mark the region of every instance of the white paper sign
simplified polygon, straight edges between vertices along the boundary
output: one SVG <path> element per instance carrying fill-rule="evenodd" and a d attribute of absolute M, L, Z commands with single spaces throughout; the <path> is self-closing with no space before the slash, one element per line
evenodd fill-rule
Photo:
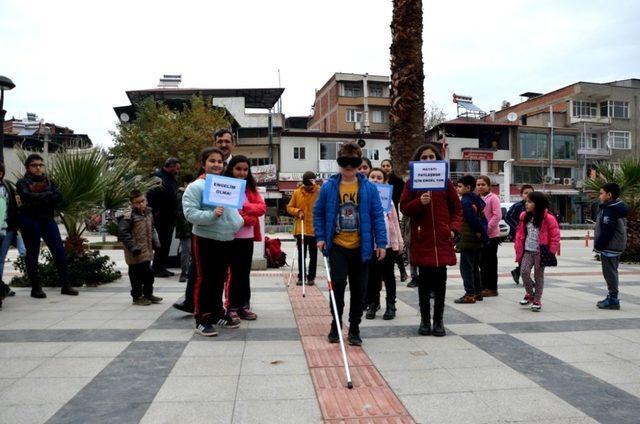
<path fill-rule="evenodd" d="M 382 207 L 385 213 L 387 213 L 391 210 L 392 206 L 392 200 L 393 186 L 388 184 L 374 184 L 378 190 L 380 197 Z"/>
<path fill-rule="evenodd" d="M 410 162 L 410 171 L 411 189 L 414 191 L 422 190 L 420 191 L 428 190 L 432 191 L 445 190 L 447 186 L 448 176 L 448 163 L 445 161 L 421 161 L 417 162 Z"/>
<path fill-rule="evenodd" d="M 242 208 L 244 202 L 245 196 L 246 181 L 244 180 L 216 175 L 208 174 L 205 181 L 205 188 L 203 194 L 203 203 L 210 206 L 224 206 L 238 209 Z"/>

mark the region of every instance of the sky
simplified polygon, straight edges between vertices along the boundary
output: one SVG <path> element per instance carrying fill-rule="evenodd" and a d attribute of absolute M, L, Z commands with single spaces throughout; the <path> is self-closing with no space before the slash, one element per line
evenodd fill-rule
<path fill-rule="evenodd" d="M 4 94 L 7 117 L 25 117 L 31 111 L 48 121 L 88 134 L 96 145 L 109 146 L 113 144 L 109 131 L 115 129 L 116 117 L 112 107 L 130 104 L 124 91 L 156 87 L 162 74 L 182 74 L 182 88 L 255 88 L 278 87 L 278 68 L 284 89 L 283 110 L 286 116 L 309 115 L 315 92 L 337 71 L 389 75 L 390 24 L 392 13 L 392 0 L 262 0 L 206 1 L 184 0 L 177 2 L 136 0 L 82 1 L 60 0 L 0 0 L 0 74 L 12 78 L 17 88 Z M 438 105 L 453 119 L 457 110 L 451 99 L 453 93 L 473 96 L 474 103 L 484 110 L 500 109 L 501 101 L 520 102 L 519 94 L 528 91 L 545 93 L 578 81 L 603 82 L 640 77 L 640 1 L 634 0 L 486 0 L 482 2 L 468 0 L 448 1 L 423 0 L 424 24 L 425 103 Z"/>

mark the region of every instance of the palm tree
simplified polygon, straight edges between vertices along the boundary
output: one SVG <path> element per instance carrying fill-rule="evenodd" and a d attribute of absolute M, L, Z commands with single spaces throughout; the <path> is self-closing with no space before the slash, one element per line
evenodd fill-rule
<path fill-rule="evenodd" d="M 623 255 L 623 259 L 636 261 L 640 260 L 640 159 L 636 158 L 626 158 L 621 161 L 619 165 L 608 162 L 602 162 L 596 165 L 596 176 L 593 178 L 587 178 L 584 182 L 584 186 L 589 190 L 588 194 L 597 201 L 597 197 L 600 189 L 604 184 L 612 182 L 621 186 L 621 194 L 620 198 L 626 203 L 630 211 L 627 221 L 628 227 L 628 240 L 627 249 Z"/>
<path fill-rule="evenodd" d="M 416 147 L 424 142 L 424 74 L 422 54 L 422 47 L 423 17 L 421 0 L 393 0 L 393 15 L 391 25 L 392 41 L 390 49 L 391 57 L 391 100 L 390 123 L 390 153 L 396 169 L 405 171 L 408 167 L 408 163 Z"/>

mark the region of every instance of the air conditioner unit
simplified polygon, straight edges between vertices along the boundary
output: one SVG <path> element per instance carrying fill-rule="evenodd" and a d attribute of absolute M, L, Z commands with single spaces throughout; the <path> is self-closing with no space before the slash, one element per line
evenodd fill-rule
<path fill-rule="evenodd" d="M 554 183 L 554 179 L 553 177 L 549 175 L 545 175 L 543 179 L 544 184 L 552 184 Z"/>
<path fill-rule="evenodd" d="M 563 185 L 568 186 L 572 185 L 573 183 L 573 179 L 569 178 L 563 178 Z"/>

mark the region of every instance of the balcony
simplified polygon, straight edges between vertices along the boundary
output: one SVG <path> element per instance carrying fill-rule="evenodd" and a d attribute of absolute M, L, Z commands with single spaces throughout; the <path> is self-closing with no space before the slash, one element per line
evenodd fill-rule
<path fill-rule="evenodd" d="M 611 125 L 611 118 L 609 117 L 597 115 L 588 115 L 576 116 L 570 115 L 568 118 L 570 125 L 583 124 Z"/>
<path fill-rule="evenodd" d="M 579 148 L 577 151 L 578 156 L 591 157 L 610 157 L 611 155 L 611 151 L 607 148 L 589 148 L 585 147 L 583 148 Z"/>

